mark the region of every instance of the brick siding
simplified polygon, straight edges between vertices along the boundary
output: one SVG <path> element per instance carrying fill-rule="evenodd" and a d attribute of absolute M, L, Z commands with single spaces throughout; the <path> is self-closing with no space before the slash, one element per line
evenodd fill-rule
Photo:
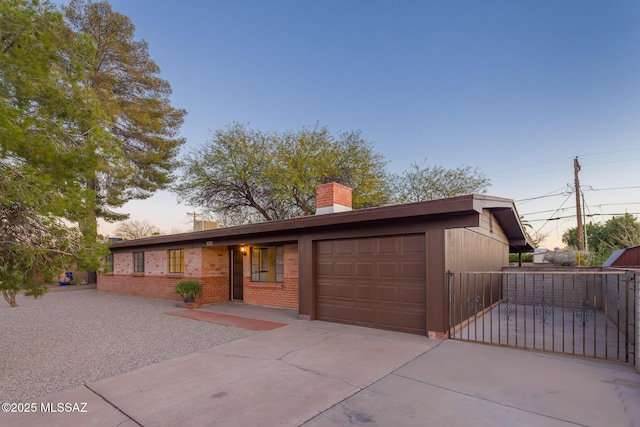
<path fill-rule="evenodd" d="M 101 292 L 145 297 L 157 299 L 181 301 L 180 296 L 173 294 L 174 284 L 181 279 L 168 276 L 152 276 L 144 275 L 136 276 L 120 274 L 99 274 L 97 288 Z"/>
<path fill-rule="evenodd" d="M 133 256 L 131 252 L 125 253 L 115 253 L 113 259 L 114 269 L 113 274 L 131 274 L 133 271 Z"/>
<path fill-rule="evenodd" d="M 336 204 L 352 208 L 352 188 L 333 182 L 324 184 L 318 185 L 316 188 L 316 208 L 331 207 Z"/>
<path fill-rule="evenodd" d="M 146 251 L 144 256 L 145 258 L 145 274 L 151 276 L 165 276 L 168 272 L 169 261 L 168 258 L 168 251 L 164 250 L 165 251 Z M 118 265 L 118 260 L 114 257 L 114 261 L 115 265 Z M 116 256 L 125 254 L 115 254 Z"/>
<path fill-rule="evenodd" d="M 202 285 L 202 293 L 195 299 L 202 304 L 215 303 L 229 300 L 228 257 L 228 252 L 226 248 L 193 248 L 185 250 L 185 272 L 181 274 L 168 274 L 168 251 L 145 251 L 145 272 L 140 274 L 133 274 L 132 252 L 114 254 L 114 274 L 99 274 L 97 289 L 102 292 L 139 296 L 158 299 L 180 301 L 181 297 L 173 293 L 175 283 L 183 279 L 198 279 Z"/>
<path fill-rule="evenodd" d="M 98 278 L 98 290 L 102 292 L 146 297 L 158 299 L 180 301 L 180 296 L 173 294 L 175 283 L 183 279 L 197 279 L 202 285 L 202 293 L 195 299 L 202 304 L 224 302 L 230 299 L 230 257 L 227 247 L 217 247 L 213 248 L 197 248 L 185 249 L 185 272 L 181 274 L 168 274 L 168 250 L 145 251 L 145 273 L 133 273 L 133 257 L 131 252 L 114 254 L 114 274 L 101 274 Z M 251 272 L 250 257 L 244 257 L 244 301 L 249 304 L 298 309 L 299 288 L 298 269 L 298 245 L 284 245 L 284 283 L 265 283 L 251 282 Z"/>
<path fill-rule="evenodd" d="M 299 309 L 299 301 L 298 244 L 284 245 L 284 283 L 275 283 L 251 282 L 251 270 L 250 257 L 245 257 L 243 262 L 244 302 L 251 304 L 275 307 Z"/>

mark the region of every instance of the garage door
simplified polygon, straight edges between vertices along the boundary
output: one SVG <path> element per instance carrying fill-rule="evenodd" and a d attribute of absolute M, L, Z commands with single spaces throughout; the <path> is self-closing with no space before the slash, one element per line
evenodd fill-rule
<path fill-rule="evenodd" d="M 424 335 L 426 318 L 425 283 L 425 243 L 424 234 L 416 235 L 317 241 L 316 248 L 317 319 L 322 320 L 419 334 Z"/>

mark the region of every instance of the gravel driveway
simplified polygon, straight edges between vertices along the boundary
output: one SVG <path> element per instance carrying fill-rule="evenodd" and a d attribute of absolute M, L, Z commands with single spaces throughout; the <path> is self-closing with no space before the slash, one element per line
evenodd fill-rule
<path fill-rule="evenodd" d="M 18 296 L 18 307 L 12 308 L 0 298 L 0 329 L 2 333 L 0 344 L 0 402 L 24 402 L 36 397 L 119 374 L 162 361 L 198 351 L 256 334 L 256 332 L 168 315 L 169 311 L 180 310 L 174 302 L 99 293 L 95 289 L 77 290 L 71 288 L 61 292 L 51 292 L 36 300 Z"/>

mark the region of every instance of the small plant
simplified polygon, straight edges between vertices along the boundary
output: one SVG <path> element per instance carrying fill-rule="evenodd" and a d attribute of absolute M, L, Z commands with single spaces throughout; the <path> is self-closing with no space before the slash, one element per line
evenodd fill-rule
<path fill-rule="evenodd" d="M 201 292 L 202 287 L 200 283 L 196 280 L 181 280 L 175 284 L 174 293 L 182 296 L 185 303 L 195 302 L 195 296 Z"/>

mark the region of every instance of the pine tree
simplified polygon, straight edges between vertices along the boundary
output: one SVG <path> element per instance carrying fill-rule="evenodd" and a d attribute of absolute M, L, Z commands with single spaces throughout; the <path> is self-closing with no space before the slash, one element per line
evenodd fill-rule
<path fill-rule="evenodd" d="M 172 107 L 169 99 L 171 88 L 168 82 L 159 76 L 160 69 L 150 57 L 147 42 L 134 40 L 135 28 L 129 18 L 113 10 L 106 1 L 94 3 L 82 0 L 72 0 L 64 10 L 66 18 L 71 28 L 78 34 L 88 38 L 94 46 L 94 51 L 87 61 L 86 86 L 92 89 L 103 113 L 100 125 L 108 131 L 108 138 L 99 147 L 93 147 L 95 155 L 87 167 L 82 168 L 85 172 L 81 178 L 85 185 L 95 193 L 95 200 L 85 200 L 86 211 L 78 217 L 85 235 L 96 236 L 96 219 L 100 217 L 112 221 L 125 219 L 126 215 L 114 213 L 112 209 L 120 207 L 130 200 L 148 198 L 157 190 L 166 188 L 172 179 L 172 173 L 176 167 L 178 150 L 185 140 L 177 136 L 186 111 Z M 85 128 L 94 127 L 95 123 L 84 123 Z"/>

